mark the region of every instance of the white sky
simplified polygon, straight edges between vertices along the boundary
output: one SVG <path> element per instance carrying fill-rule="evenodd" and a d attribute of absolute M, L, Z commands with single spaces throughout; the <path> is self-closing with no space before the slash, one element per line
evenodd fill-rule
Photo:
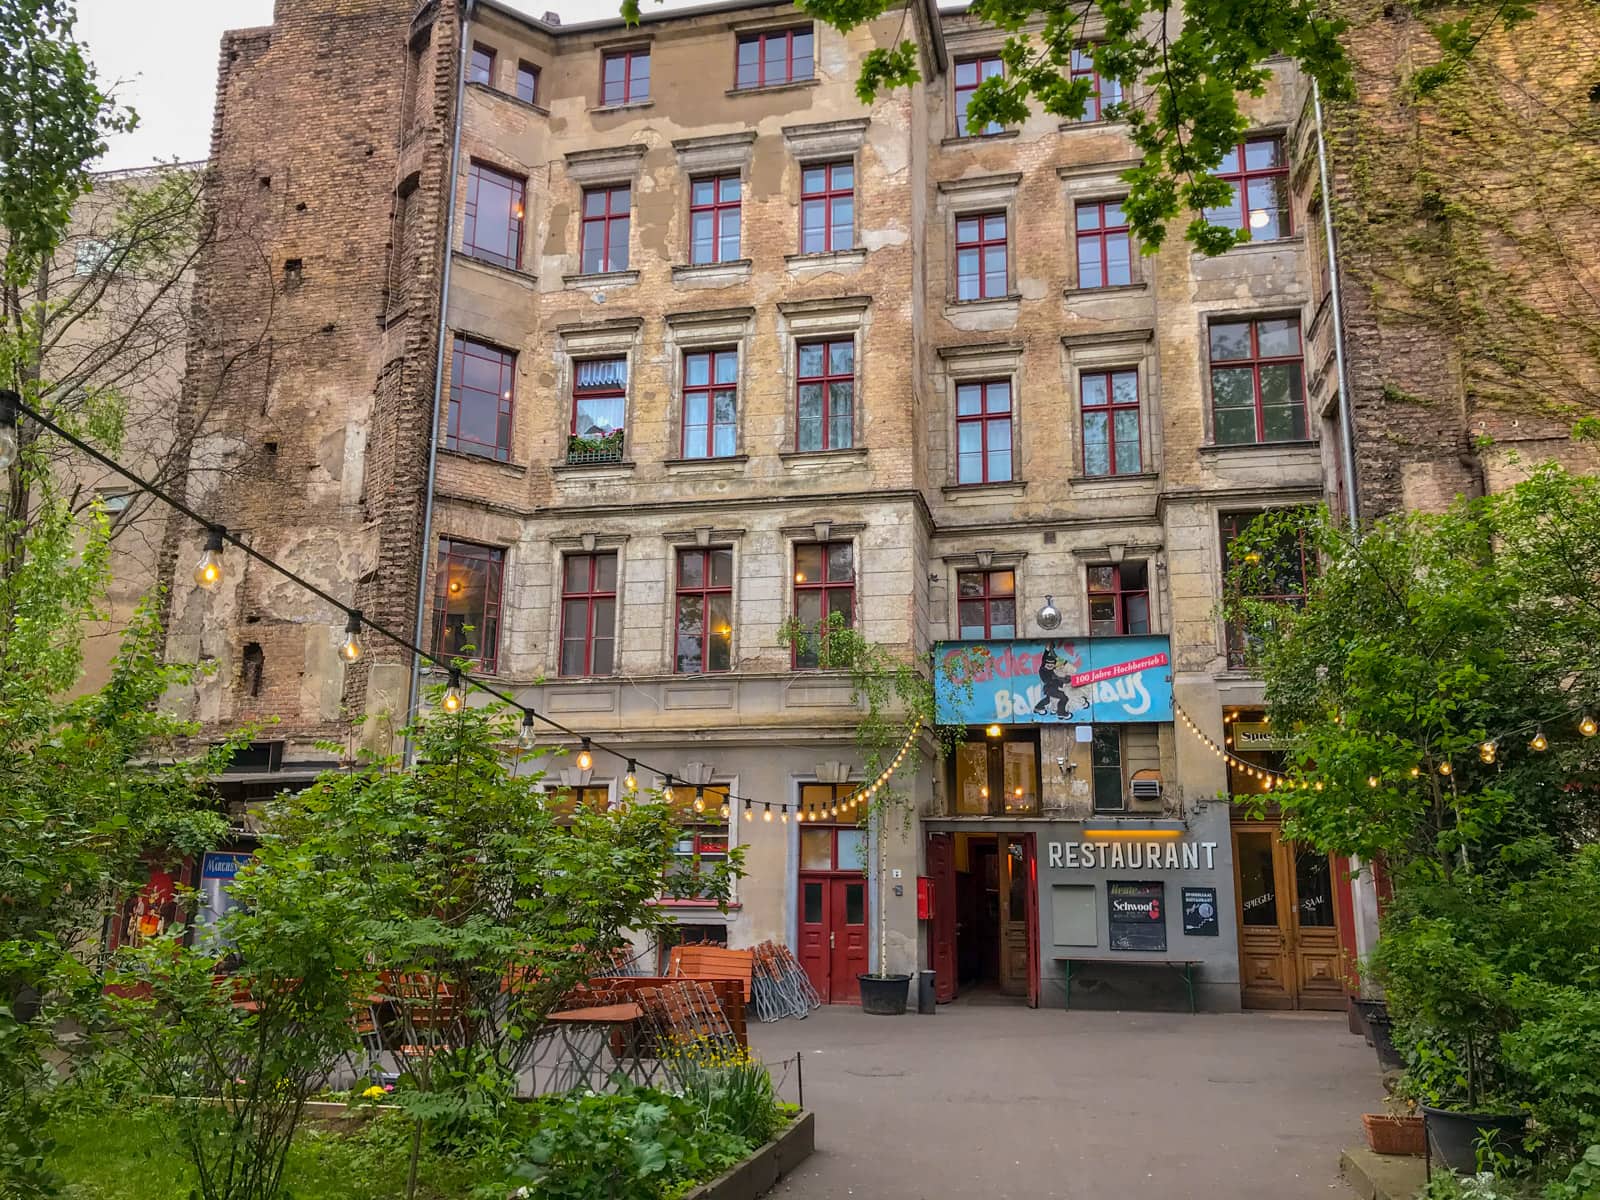
<path fill-rule="evenodd" d="M 116 84 L 115 94 L 140 114 L 139 128 L 113 139 L 101 168 L 110 169 L 144 166 L 158 160 L 197 160 L 208 155 L 219 42 L 225 29 L 271 24 L 274 0 L 78 0 L 78 35 L 87 45 L 103 81 Z M 536 16 L 552 9 L 568 23 L 606 18 L 618 14 L 620 0 L 510 0 L 511 4 Z M 667 0 L 670 7 L 690 0 Z"/>

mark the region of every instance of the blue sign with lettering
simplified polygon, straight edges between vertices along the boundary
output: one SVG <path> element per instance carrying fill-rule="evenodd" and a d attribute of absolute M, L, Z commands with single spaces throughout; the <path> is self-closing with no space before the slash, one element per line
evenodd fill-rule
<path fill-rule="evenodd" d="M 1169 638 L 1165 636 L 1122 637 L 983 642 L 968 641 L 939 643 L 935 650 L 935 683 L 937 718 L 941 724 L 1079 724 L 1171 722 L 1174 718 Z"/>
<path fill-rule="evenodd" d="M 224 852 L 208 852 L 203 856 L 201 878 L 232 881 L 240 868 L 253 857 L 248 853 Z"/>

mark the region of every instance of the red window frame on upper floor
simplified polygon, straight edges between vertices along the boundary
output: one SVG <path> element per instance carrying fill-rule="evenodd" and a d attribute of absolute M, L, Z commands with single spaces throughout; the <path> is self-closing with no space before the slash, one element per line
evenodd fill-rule
<path fill-rule="evenodd" d="M 1009 378 L 958 383 L 956 387 L 956 481 L 959 486 L 1013 481 L 1015 475 L 1013 431 L 1013 386 Z M 975 461 L 976 471 L 969 469 Z"/>
<path fill-rule="evenodd" d="M 810 25 L 786 29 L 745 34 L 738 38 L 736 52 L 735 89 L 743 89 L 777 86 L 790 83 L 806 81 L 814 78 L 814 31 Z"/>
<path fill-rule="evenodd" d="M 463 251 L 473 257 L 514 269 L 520 268 L 525 214 L 525 180 L 474 160 L 469 164 L 463 230 Z"/>
<path fill-rule="evenodd" d="M 1086 585 L 1090 637 L 1149 634 L 1150 628 L 1148 562 L 1144 560 L 1129 560 L 1119 564 L 1093 564 L 1087 567 Z"/>
<path fill-rule="evenodd" d="M 802 166 L 801 219 L 801 254 L 824 253 L 849 249 L 854 247 L 854 162 L 848 161 L 811 164 Z"/>
<path fill-rule="evenodd" d="M 956 219 L 956 297 L 958 301 L 1001 298 L 1008 294 L 1009 274 L 1008 250 L 1009 216 L 1005 211 L 988 212 L 958 215 Z M 963 269 L 969 262 L 974 269 Z"/>
<path fill-rule="evenodd" d="M 971 57 L 957 60 L 953 67 L 953 79 L 957 137 L 986 136 L 1002 132 L 1004 127 L 992 121 L 977 134 L 970 134 L 967 127 L 967 112 L 971 99 L 982 82 L 988 78 L 1004 76 L 1004 66 L 998 55 Z"/>
<path fill-rule="evenodd" d="M 1078 277 L 1079 288 L 1127 286 L 1133 282 L 1130 229 L 1120 200 L 1078 202 L 1075 209 L 1075 219 Z"/>
<path fill-rule="evenodd" d="M 497 651 L 505 550 L 443 537 L 438 544 L 432 638 L 433 653 L 442 657 L 474 659 L 482 670 L 491 674 L 497 669 Z M 473 593 L 481 589 L 482 599 L 475 605 Z M 462 653 L 467 646 L 474 647 L 475 654 Z"/>
<path fill-rule="evenodd" d="M 682 674 L 720 673 L 731 669 L 733 568 L 733 552 L 731 546 L 704 548 L 682 548 L 677 552 L 673 673 Z"/>
<path fill-rule="evenodd" d="M 854 338 L 846 337 L 804 342 L 797 346 L 796 391 L 796 451 L 819 451 L 853 448 L 855 360 Z M 814 419 L 806 415 L 806 400 L 814 393 L 818 398 L 817 413 Z M 819 426 L 814 445 L 808 445 L 807 431 L 814 425 Z M 841 394 L 843 398 L 842 406 L 836 402 Z"/>
<path fill-rule="evenodd" d="M 698 177 L 690 180 L 690 263 L 698 265 L 735 261 L 741 257 L 742 182 L 740 175 L 736 173 Z"/>
<path fill-rule="evenodd" d="M 963 640 L 1011 639 L 1017 636 L 1016 585 L 1015 571 L 1009 568 L 959 571 L 957 575 L 957 621 L 958 637 Z"/>
<path fill-rule="evenodd" d="M 649 47 L 606 52 L 602 56 L 600 90 L 600 106 L 609 107 L 648 101 L 650 97 L 651 55 Z"/>
<path fill-rule="evenodd" d="M 1081 373 L 1080 378 L 1081 447 L 1084 475 L 1092 478 L 1138 474 L 1143 470 L 1139 375 L 1137 368 L 1127 367 Z M 1106 446 L 1104 464 L 1092 461 L 1091 446 Z"/>
<path fill-rule="evenodd" d="M 584 189 L 582 197 L 580 256 L 580 271 L 584 274 L 596 274 L 628 270 L 629 246 L 631 228 L 631 184 L 616 184 Z"/>
<path fill-rule="evenodd" d="M 562 558 L 561 632 L 559 674 L 564 677 L 614 674 L 616 667 L 616 620 L 618 555 L 614 550 L 567 554 Z"/>
<path fill-rule="evenodd" d="M 1230 183 L 1234 189 L 1233 203 L 1225 207 L 1204 210 L 1209 222 L 1242 232 L 1249 241 L 1278 240 L 1293 234 L 1292 207 L 1289 202 L 1289 169 L 1283 136 L 1274 134 L 1247 138 L 1228 151 L 1214 173 L 1216 177 Z"/>
<path fill-rule="evenodd" d="M 510 460 L 516 356 L 514 352 L 457 334 L 454 341 L 445 443 L 446 449 L 506 461 Z M 493 441 L 486 437 L 491 419 L 494 426 Z"/>
<path fill-rule="evenodd" d="M 1083 122 L 1105 120 L 1105 110 L 1121 103 L 1122 97 L 1120 81 L 1103 79 L 1094 64 L 1092 50 L 1086 47 L 1075 47 L 1071 52 L 1069 80 L 1074 82 L 1086 78 L 1093 81 L 1094 90 L 1079 120 Z"/>
<path fill-rule="evenodd" d="M 822 639 L 826 636 L 822 627 L 833 612 L 843 613 L 847 625 L 853 626 L 855 606 L 856 568 L 854 543 L 847 541 L 795 543 L 794 548 L 793 614 L 802 627 L 801 636 L 792 643 L 791 664 L 796 669 L 813 669 L 819 666 Z"/>
<path fill-rule="evenodd" d="M 481 43 L 473 43 L 468 70 L 468 83 L 479 83 L 492 87 L 494 82 L 494 69 L 498 58 L 495 49 Z"/>
<path fill-rule="evenodd" d="M 1303 339 L 1298 315 L 1213 320 L 1208 331 L 1214 445 L 1245 445 L 1307 440 L 1309 433 L 1304 382 Z M 1223 330 L 1248 328 L 1248 345 L 1223 340 Z M 1287 344 L 1264 344 L 1264 334 L 1272 337 L 1274 343 L 1292 330 L 1293 350 L 1289 353 Z M 1233 418 L 1250 412 L 1249 437 L 1242 436 L 1246 423 Z"/>
<path fill-rule="evenodd" d="M 515 92 L 516 98 L 530 104 L 537 104 L 540 70 L 536 65 L 519 60 L 515 78 Z"/>
<path fill-rule="evenodd" d="M 736 349 L 685 351 L 683 363 L 683 390 L 681 454 L 684 459 L 709 459 L 730 457 L 737 452 L 738 355 Z"/>

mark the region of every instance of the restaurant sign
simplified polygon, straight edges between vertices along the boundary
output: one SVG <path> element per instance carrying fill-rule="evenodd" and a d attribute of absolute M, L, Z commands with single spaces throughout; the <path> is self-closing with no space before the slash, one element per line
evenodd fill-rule
<path fill-rule="evenodd" d="M 1173 717 L 1169 640 L 1165 635 L 1028 641 L 967 641 L 939 643 L 935 650 L 937 719 L 942 724 L 1034 724 L 1057 723 L 1098 724 L 1171 722 Z"/>

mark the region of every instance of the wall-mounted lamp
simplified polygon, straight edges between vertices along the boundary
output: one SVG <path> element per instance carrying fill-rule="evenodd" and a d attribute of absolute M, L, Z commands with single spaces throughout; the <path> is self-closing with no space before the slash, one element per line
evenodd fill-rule
<path fill-rule="evenodd" d="M 1061 624 L 1061 614 L 1054 604 L 1052 595 L 1047 595 L 1045 603 L 1038 611 L 1036 615 L 1036 621 L 1040 628 L 1047 630 L 1054 630 Z"/>
<path fill-rule="evenodd" d="M 1059 773 L 1063 779 L 1069 778 L 1076 768 L 1077 762 L 1070 760 L 1064 755 L 1058 755 L 1055 760 Z"/>

